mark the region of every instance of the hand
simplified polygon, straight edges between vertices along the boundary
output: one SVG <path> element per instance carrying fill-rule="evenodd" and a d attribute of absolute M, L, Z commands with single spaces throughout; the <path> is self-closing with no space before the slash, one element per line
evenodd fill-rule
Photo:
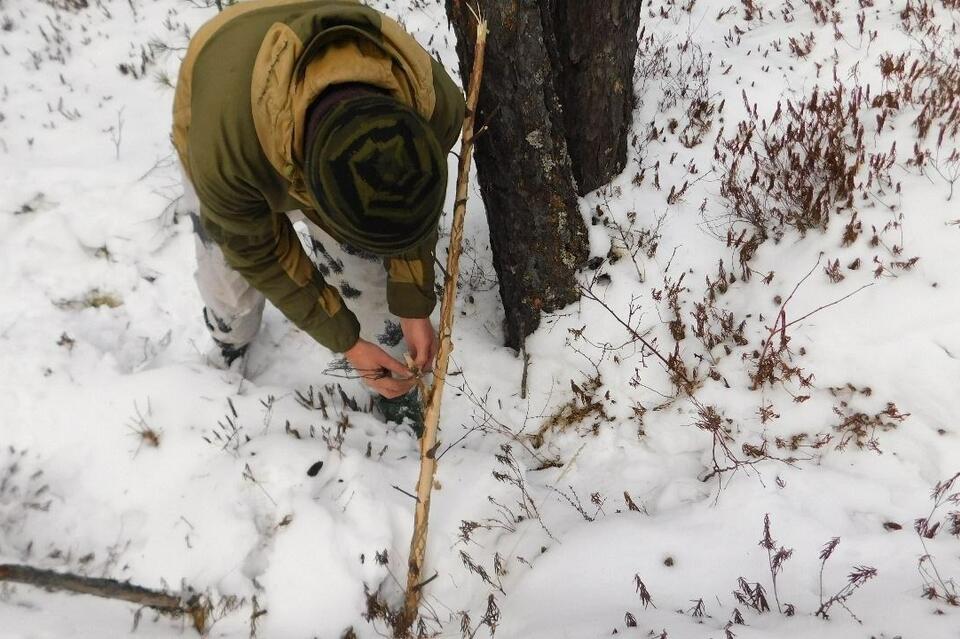
<path fill-rule="evenodd" d="M 433 364 L 438 348 L 438 340 L 432 324 L 429 318 L 400 318 L 400 325 L 411 356 L 415 365 L 419 371 L 428 372 L 432 369 Z"/>
<path fill-rule="evenodd" d="M 366 385 L 384 397 L 392 399 L 404 395 L 412 389 L 416 382 L 410 370 L 403 364 L 392 357 L 376 345 L 360 338 L 356 344 L 344 353 L 347 360 L 361 377 Z M 393 378 L 392 373 L 398 376 Z"/>

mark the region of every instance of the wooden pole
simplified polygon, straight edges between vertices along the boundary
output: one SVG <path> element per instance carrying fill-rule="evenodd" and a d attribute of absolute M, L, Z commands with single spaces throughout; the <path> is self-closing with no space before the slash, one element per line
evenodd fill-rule
<path fill-rule="evenodd" d="M 436 450 L 442 393 L 448 368 L 449 357 L 453 347 L 451 337 L 457 291 L 457 280 L 473 148 L 475 116 L 482 75 L 487 31 L 486 21 L 477 16 L 476 42 L 474 62 L 469 81 L 456 188 L 456 196 L 446 268 L 446 276 L 439 328 L 439 347 L 434 368 L 434 382 L 425 400 L 424 421 L 424 433 L 420 443 L 421 466 L 417 488 L 417 501 L 408 567 L 407 587 L 404 607 L 396 629 L 397 636 L 406 636 L 417 616 L 422 589 L 425 584 L 422 579 L 427 537 L 431 493 L 436 469 Z"/>

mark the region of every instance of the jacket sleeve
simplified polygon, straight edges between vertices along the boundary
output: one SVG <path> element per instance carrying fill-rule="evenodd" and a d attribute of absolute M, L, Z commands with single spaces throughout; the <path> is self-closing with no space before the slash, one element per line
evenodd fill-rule
<path fill-rule="evenodd" d="M 387 271 L 387 300 L 389 311 L 395 316 L 403 318 L 424 318 L 430 316 L 437 302 L 435 288 L 434 254 L 438 236 L 435 231 L 420 245 L 402 254 L 385 258 L 384 265 Z"/>
<path fill-rule="evenodd" d="M 430 315 L 436 304 L 434 257 L 438 237 L 435 231 L 424 243 L 405 253 L 384 259 L 384 263 L 388 273 L 387 296 L 389 310 L 395 316 L 405 318 L 422 318 Z M 432 60 L 433 76 L 436 103 L 429 124 L 445 153 L 449 153 L 458 140 L 461 133 L 465 111 L 465 102 L 462 93 L 439 62 Z"/>
<path fill-rule="evenodd" d="M 436 99 L 434 110 L 429 122 L 444 152 L 449 153 L 457 142 L 461 133 L 465 114 L 465 99 L 461 90 L 448 75 L 442 64 L 432 59 L 433 82 Z"/>
<path fill-rule="evenodd" d="M 344 304 L 338 292 L 326 283 L 303 248 L 290 220 L 285 214 L 271 213 L 267 211 L 243 214 L 224 214 L 214 210 L 201 203 L 201 218 L 204 231 L 219 245 L 228 264 L 237 271 L 254 287 L 260 291 L 291 321 L 321 344 L 335 352 L 343 352 L 353 346 L 359 337 L 359 324 L 356 317 Z"/>

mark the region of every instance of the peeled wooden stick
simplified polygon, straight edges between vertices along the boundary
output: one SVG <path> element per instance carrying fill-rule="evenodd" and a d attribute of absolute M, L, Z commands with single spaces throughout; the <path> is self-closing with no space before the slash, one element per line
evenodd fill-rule
<path fill-rule="evenodd" d="M 396 629 L 397 636 L 405 636 L 417 616 L 422 588 L 426 583 L 421 581 L 426 547 L 431 492 L 436 468 L 437 433 L 439 422 L 441 401 L 452 345 L 451 337 L 457 288 L 457 281 L 474 138 L 475 116 L 482 75 L 487 31 L 486 21 L 478 18 L 474 63 L 469 82 L 459 162 L 455 204 L 451 232 L 439 329 L 439 347 L 434 369 L 434 379 L 431 389 L 425 398 L 424 431 L 420 444 L 421 467 L 417 488 L 417 500 L 408 569 L 407 587 L 404 608 Z"/>

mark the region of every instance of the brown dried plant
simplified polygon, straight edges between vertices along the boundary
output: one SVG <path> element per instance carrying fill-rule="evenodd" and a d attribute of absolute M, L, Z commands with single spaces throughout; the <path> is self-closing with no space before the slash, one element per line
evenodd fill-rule
<path fill-rule="evenodd" d="M 914 522 L 914 529 L 920 540 L 924 553 L 918 561 L 918 567 L 923 583 L 923 597 L 933 600 L 941 600 L 949 606 L 960 606 L 960 590 L 955 579 L 944 576 L 939 569 L 934 557 L 928 547 L 927 542 L 936 538 L 938 534 L 944 530 L 954 537 L 960 537 L 960 471 L 948 479 L 938 482 L 931 494 L 932 506 L 930 511 L 925 517 L 919 518 Z M 953 508 L 940 519 L 940 513 L 943 508 Z"/>
<path fill-rule="evenodd" d="M 820 606 L 814 615 L 827 620 L 832 606 L 839 605 L 847 611 L 857 623 L 862 623 L 858 617 L 853 613 L 847 605 L 847 601 L 852 597 L 854 593 L 868 581 L 876 577 L 878 573 L 876 568 L 861 565 L 853 567 L 847 578 L 847 582 L 835 593 L 824 600 L 823 581 L 823 575 L 826 563 L 839 545 L 840 539 L 835 537 L 825 544 L 819 555 L 821 561 L 820 576 Z"/>

